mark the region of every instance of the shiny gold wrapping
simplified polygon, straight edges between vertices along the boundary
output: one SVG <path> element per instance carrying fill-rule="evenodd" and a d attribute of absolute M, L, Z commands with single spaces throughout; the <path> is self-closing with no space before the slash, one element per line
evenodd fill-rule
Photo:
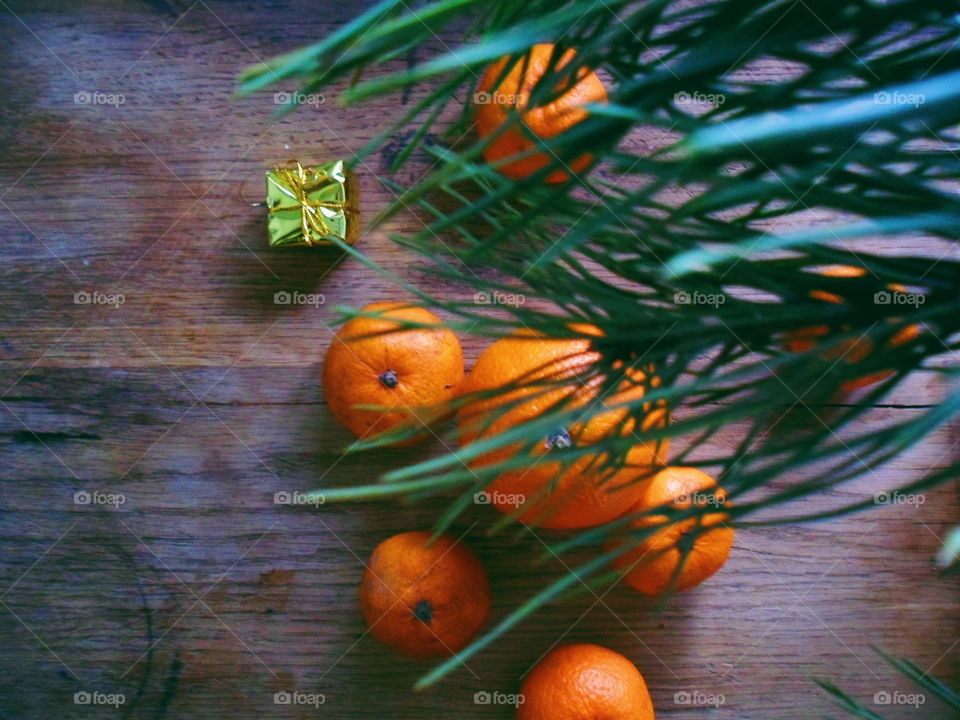
<path fill-rule="evenodd" d="M 314 167 L 305 167 L 298 162 L 293 166 L 276 168 L 266 173 L 266 202 L 268 210 L 268 223 L 269 243 L 271 247 L 311 246 L 336 246 L 335 238 L 353 246 L 358 237 L 359 210 L 356 178 L 342 159 Z"/>

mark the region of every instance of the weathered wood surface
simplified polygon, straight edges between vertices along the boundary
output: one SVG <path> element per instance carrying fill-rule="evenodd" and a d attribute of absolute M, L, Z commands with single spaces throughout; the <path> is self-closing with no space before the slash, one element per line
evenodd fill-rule
<path fill-rule="evenodd" d="M 675 693 L 719 694 L 726 700 L 710 717 L 735 719 L 838 717 L 809 676 L 828 677 L 872 703 L 875 692 L 915 691 L 881 663 L 868 647 L 874 642 L 955 683 L 960 666 L 956 580 L 936 578 L 929 560 L 959 513 L 955 487 L 928 492 L 922 505 L 898 505 L 818 524 L 740 532 L 731 562 L 712 582 L 673 601 L 662 616 L 624 587 L 550 606 L 433 690 L 415 694 L 409 688 L 425 666 L 400 660 L 364 633 L 354 594 L 367 556 L 379 541 L 395 532 L 428 526 L 446 501 L 294 509 L 273 504 L 274 492 L 373 479 L 385 470 L 441 450 L 439 446 L 344 458 L 340 451 L 350 437 L 326 413 L 318 367 L 329 339 L 335 306 L 403 296 L 369 269 L 334 255 L 266 252 L 261 212 L 245 204 L 259 197 L 263 170 L 277 161 L 333 158 L 356 148 L 396 115 L 398 99 L 341 112 L 328 102 L 276 122 L 271 91 L 243 101 L 231 98 L 235 75 L 244 65 L 321 36 L 355 14 L 357 8 L 330 3 L 98 2 L 76 8 L 65 2 L 12 2 L 0 16 L 3 106 L 0 127 L 0 395 L 0 718 L 11 720 L 57 717 L 314 717 L 314 707 L 276 705 L 273 693 L 292 690 L 326 697 L 318 713 L 340 718 L 510 718 L 510 708 L 473 703 L 477 691 L 516 692 L 521 675 L 557 642 L 592 641 L 620 650 L 639 664 L 662 717 L 703 718 L 705 709 L 676 702 Z M 478 505 L 456 526 L 489 567 L 498 619 L 562 571 L 559 562 L 530 567 L 543 545 L 537 537 L 484 536 L 494 511 Z M 920 476 L 957 456 L 955 425 L 870 477 L 794 509 L 803 512 L 843 503 Z M 936 402 L 943 391 L 933 375 L 914 377 L 868 419 L 879 424 L 902 418 Z M 417 219 L 406 217 L 363 238 L 363 251 L 398 273 L 409 275 L 414 258 L 386 240 L 387 231 L 416 229 Z M 366 210 L 383 208 L 387 197 L 375 177 L 386 161 L 376 156 L 360 171 Z M 123 693 L 121 709 L 75 705 L 75 692 Z M 326 295 L 320 307 L 275 305 L 272 296 L 283 290 Z M 123 494 L 117 508 L 74 503 L 79 490 Z M 123 93 L 119 107 L 74 104 L 75 92 Z M 119 307 L 74 304 L 76 292 L 123 293 Z M 949 717 L 931 698 L 923 708 L 891 707 L 889 717 Z M 464 346 L 471 363 L 484 343 L 467 337 Z M 714 442 L 732 442 L 735 427 Z"/>

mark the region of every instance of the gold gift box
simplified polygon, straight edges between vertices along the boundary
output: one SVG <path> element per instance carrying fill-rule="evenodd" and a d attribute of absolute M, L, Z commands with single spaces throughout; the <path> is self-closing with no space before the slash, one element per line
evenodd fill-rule
<path fill-rule="evenodd" d="M 266 202 L 268 210 L 268 223 L 269 243 L 271 247 L 301 247 L 336 246 L 338 240 L 353 246 L 358 239 L 359 209 L 356 177 L 343 160 L 339 160 L 313 167 L 305 167 L 301 163 L 268 171 L 266 175 Z"/>

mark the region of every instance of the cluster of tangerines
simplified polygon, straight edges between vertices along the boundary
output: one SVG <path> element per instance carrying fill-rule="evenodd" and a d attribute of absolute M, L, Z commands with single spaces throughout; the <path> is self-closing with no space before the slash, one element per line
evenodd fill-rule
<path fill-rule="evenodd" d="M 645 433 L 666 426 L 669 411 L 663 400 L 643 401 L 647 393 L 661 384 L 654 368 L 613 368 L 623 376 L 612 392 L 600 393 L 605 378 L 589 373 L 601 356 L 592 346 L 601 331 L 590 325 L 572 326 L 579 338 L 557 340 L 526 331 L 494 342 L 482 353 L 467 376 L 459 339 L 425 308 L 397 303 L 374 303 L 340 329 L 325 358 L 323 381 L 329 408 L 337 420 L 359 437 L 369 439 L 401 425 L 423 428 L 402 444 L 418 443 L 455 410 L 459 444 L 467 445 L 533 421 L 551 408 L 601 406 L 589 418 L 549 432 L 532 449 L 512 442 L 478 455 L 469 462 L 472 468 L 509 463 L 519 452 L 533 452 L 534 462 L 500 472 L 486 485 L 487 498 L 499 510 L 542 528 L 564 530 L 593 527 L 630 516 L 620 536 L 608 542 L 606 550 L 624 550 L 611 561 L 626 583 L 647 596 L 692 589 L 718 571 L 729 555 L 735 537 L 725 512 L 726 495 L 713 478 L 696 468 L 667 466 L 668 439 L 642 439 Z M 359 591 L 361 609 L 372 634 L 408 657 L 428 658 L 454 654 L 468 645 L 487 619 L 490 607 L 489 581 L 479 560 L 462 542 L 445 535 L 431 541 L 430 532 L 416 531 L 396 535 L 379 544 L 370 558 Z M 541 43 L 508 68 L 506 58 L 488 67 L 478 88 L 494 101 L 474 105 L 478 132 L 487 142 L 484 159 L 508 177 L 527 178 L 551 163 L 534 138 L 552 139 L 587 117 L 582 104 L 606 101 L 606 91 L 597 74 L 584 68 L 555 101 L 539 107 L 527 107 L 526 100 L 551 67 L 555 46 Z M 643 677 L 627 658 L 602 646 L 566 645 L 550 651 L 523 680 L 518 719 L 585 720 L 598 717 L 643 720 L 653 718 L 653 706 Z M 816 326 L 786 336 L 785 348 L 800 353 L 819 345 L 823 359 L 857 363 L 874 351 L 869 339 L 829 343 L 831 328 Z M 637 437 L 622 463 L 610 463 L 604 451 L 584 452 L 564 462 L 563 449 L 600 447 L 605 439 Z M 830 277 L 861 277 L 865 269 L 838 265 L 820 272 Z M 910 341 L 919 331 L 911 324 L 888 342 L 890 348 Z M 670 516 L 698 504 L 716 507 L 672 522 Z M 585 153 L 567 165 L 576 173 L 593 160 Z M 846 391 L 883 378 L 876 374 L 851 381 Z M 559 57 L 557 70 L 570 63 L 575 53 L 570 49 Z M 565 171 L 549 172 L 545 182 L 564 182 Z M 506 96 L 519 111 L 519 121 L 498 98 Z M 821 301 L 843 302 L 843 298 L 819 291 Z M 643 409 L 629 413 L 627 405 Z"/>
<path fill-rule="evenodd" d="M 405 443 L 423 440 L 461 398 L 456 413 L 458 441 L 464 446 L 533 420 L 553 406 L 581 408 L 597 402 L 600 409 L 587 419 L 550 432 L 533 448 L 534 466 L 500 472 L 487 486 L 487 495 L 500 512 L 517 513 L 520 521 L 551 529 L 576 529 L 598 526 L 625 515 L 636 515 L 632 529 L 659 526 L 613 560 L 628 585 L 647 595 L 692 588 L 723 566 L 735 538 L 721 511 L 669 523 L 666 515 L 648 512 L 660 508 L 680 509 L 702 501 L 722 505 L 726 497 L 713 478 L 696 468 L 664 466 L 669 440 L 636 440 L 623 463 L 604 463 L 602 453 L 588 453 L 564 463 L 561 456 L 566 447 L 594 447 L 607 438 L 637 436 L 666 424 L 668 411 L 662 401 L 642 401 L 647 391 L 660 385 L 651 367 L 626 371 L 617 388 L 599 398 L 603 377 L 579 378 L 601 357 L 590 345 L 600 332 L 592 326 L 574 326 L 582 337 L 556 340 L 525 332 L 495 341 L 480 355 L 469 374 L 465 374 L 462 348 L 455 334 L 427 309 L 398 303 L 374 303 L 342 327 L 331 344 L 324 363 L 324 387 L 331 413 L 358 437 L 371 438 L 403 424 L 418 423 L 423 430 Z M 370 559 L 359 590 L 361 608 L 372 634 L 404 654 L 421 659 L 449 655 L 463 649 L 486 622 L 490 607 L 489 581 L 479 560 L 464 543 L 445 535 L 430 543 L 430 532 L 412 531 L 393 536 L 377 546 Z M 518 718 L 557 717 L 556 702 L 596 713 L 599 703 L 633 711 L 615 717 L 652 718 L 652 707 L 642 676 L 626 657 L 594 645 L 573 645 L 555 649 L 525 678 Z M 477 456 L 471 467 L 507 462 L 524 448 L 512 443 Z M 629 415 L 625 403 L 641 402 L 642 420 Z M 609 544 L 611 550 L 630 540 L 625 536 Z M 595 716 L 591 714 L 568 714 L 569 718 Z"/>

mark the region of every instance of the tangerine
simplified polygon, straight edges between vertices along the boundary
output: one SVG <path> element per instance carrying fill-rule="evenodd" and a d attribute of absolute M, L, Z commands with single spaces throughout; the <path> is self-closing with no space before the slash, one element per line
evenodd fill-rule
<path fill-rule="evenodd" d="M 669 444 L 668 440 L 641 439 L 642 433 L 666 425 L 668 415 L 664 400 L 642 403 L 640 420 L 623 407 L 598 412 L 589 418 L 549 432 L 530 451 L 536 461 L 531 467 L 504 470 L 487 487 L 488 498 L 499 511 L 510 514 L 523 505 L 520 520 L 553 529 L 583 528 L 603 524 L 626 512 L 642 493 L 644 480 L 663 464 Z M 591 338 L 548 339 L 529 332 L 494 341 L 480 356 L 464 383 L 464 393 L 479 395 L 459 409 L 457 419 L 460 444 L 466 445 L 480 438 L 493 436 L 532 420 L 563 402 L 566 408 L 585 408 L 596 403 L 608 406 L 639 400 L 652 388 L 659 387 L 660 381 L 651 366 L 626 370 L 615 391 L 601 400 L 598 396 L 604 378 L 597 374 L 584 383 L 577 377 L 599 360 L 600 354 L 591 348 Z M 625 462 L 613 464 L 608 452 L 587 453 L 564 464 L 561 457 L 565 448 L 595 446 L 612 437 L 623 437 L 638 434 L 638 442 L 628 452 Z M 511 443 L 488 452 L 471 462 L 471 468 L 505 462 L 524 450 L 523 443 Z M 591 326 L 578 326 L 585 334 L 598 335 L 599 331 Z M 545 388 L 546 382 L 559 382 L 556 386 Z"/>
<path fill-rule="evenodd" d="M 644 678 L 634 664 L 623 655 L 607 648 L 592 644 L 573 644 L 555 648 L 545 656 L 526 677 L 521 687 L 523 702 L 517 705 L 516 720 L 595 720 L 601 718 L 613 720 L 653 720 L 655 716 L 652 702 Z"/>
<path fill-rule="evenodd" d="M 488 67 L 480 80 L 477 97 L 488 101 L 474 103 L 474 113 L 478 134 L 483 139 L 492 135 L 507 123 L 511 124 L 486 146 L 483 158 L 492 165 L 512 156 L 530 151 L 540 145 L 531 135 L 539 139 L 549 139 L 559 136 L 588 117 L 583 104 L 607 101 L 607 92 L 600 78 L 591 70 L 583 67 L 577 74 L 576 82 L 556 88 L 564 93 L 542 106 L 528 107 L 530 95 L 549 70 L 560 71 L 577 55 L 573 48 L 559 54 L 553 69 L 550 64 L 555 52 L 554 44 L 544 43 L 532 46 L 526 56 L 514 59 L 513 64 L 505 71 L 510 56 L 502 57 Z M 499 172 L 513 179 L 523 179 L 537 172 L 551 163 L 551 158 L 544 151 L 498 166 Z M 585 153 L 570 161 L 569 169 L 577 174 L 591 165 L 593 157 Z M 569 176 L 564 170 L 555 170 L 547 175 L 546 183 L 566 182 Z M 511 107 L 519 111 L 519 124 L 510 114 Z"/>
<path fill-rule="evenodd" d="M 402 423 L 419 422 L 426 430 L 402 444 L 414 444 L 430 437 L 426 429 L 449 413 L 449 403 L 455 396 L 463 379 L 464 371 L 462 349 L 456 336 L 446 328 L 411 328 L 400 330 L 401 323 L 440 325 L 441 319 L 425 309 L 394 302 L 381 302 L 366 306 L 362 312 L 381 312 L 380 317 L 356 317 L 344 324 L 336 334 L 327 352 L 323 370 L 323 384 L 328 405 L 335 418 L 360 438 L 375 436 Z M 357 407 L 363 405 L 386 407 L 386 411 Z"/>
<path fill-rule="evenodd" d="M 624 581 L 643 594 L 658 595 L 670 589 L 681 591 L 693 588 L 717 572 L 727 560 L 734 541 L 735 531 L 723 523 L 728 518 L 724 512 L 705 513 L 701 518 L 689 518 L 663 526 L 641 540 L 636 546 L 613 560 L 614 568 L 625 570 Z M 630 512 L 639 513 L 666 506 L 681 508 L 699 504 L 722 505 L 726 503 L 726 493 L 711 476 L 696 468 L 672 466 L 657 473 L 646 487 L 643 495 Z M 656 514 L 641 516 L 631 524 L 634 529 L 663 524 L 668 516 Z M 606 545 L 610 550 L 625 541 L 621 540 Z"/>
<path fill-rule="evenodd" d="M 422 659 L 452 655 L 466 646 L 487 619 L 490 608 L 488 580 L 481 562 L 466 545 L 445 534 L 429 545 L 431 534 L 425 531 L 413 531 L 399 534 L 385 540 L 375 549 L 368 562 L 359 589 L 359 603 L 371 634 L 405 655 Z"/>
<path fill-rule="evenodd" d="M 850 338 L 831 344 L 822 351 L 821 356 L 824 360 L 856 364 L 864 360 L 874 352 L 875 344 L 868 336 L 857 338 Z M 832 331 L 829 325 L 816 325 L 786 333 L 785 347 L 791 352 L 798 353 L 807 352 L 818 346 Z M 851 392 L 885 380 L 894 374 L 894 370 L 880 370 L 843 382 L 840 387 L 842 392 Z M 867 270 L 862 267 L 843 265 L 832 265 L 816 270 L 817 274 L 827 277 L 846 278 L 859 278 L 867 275 Z M 901 327 L 884 345 L 889 349 L 897 348 L 915 339 L 920 333 L 920 326 L 915 323 Z M 846 300 L 836 293 L 814 288 L 809 294 L 813 298 L 836 304 L 843 304 Z M 902 285 L 890 283 L 885 288 L 891 292 L 908 292 Z M 840 327 L 841 332 L 850 332 L 850 327 L 846 325 Z"/>

